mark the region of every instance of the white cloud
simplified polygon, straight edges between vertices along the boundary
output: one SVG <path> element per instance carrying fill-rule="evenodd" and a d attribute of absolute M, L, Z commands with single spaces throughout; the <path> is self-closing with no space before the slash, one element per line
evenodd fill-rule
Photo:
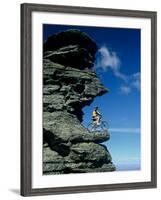
<path fill-rule="evenodd" d="M 121 93 L 125 94 L 129 94 L 131 92 L 131 88 L 128 86 L 121 86 L 120 89 Z"/>
<path fill-rule="evenodd" d="M 127 79 L 125 84 L 120 87 L 120 92 L 123 94 L 130 94 L 128 93 L 132 92 L 133 89 L 135 89 L 139 91 L 140 91 L 140 74 L 139 72 L 134 74 L 133 74 L 129 76 L 127 76 Z"/>
<path fill-rule="evenodd" d="M 115 76 L 118 77 L 126 82 L 128 78 L 125 74 L 121 73 L 117 70 L 115 71 L 114 72 Z"/>
<path fill-rule="evenodd" d="M 120 91 L 122 94 L 126 94 L 126 95 L 132 92 L 133 89 L 140 90 L 140 73 L 135 73 L 131 75 L 127 75 L 123 73 L 120 72 L 121 62 L 116 52 L 112 51 L 109 50 L 106 46 L 102 46 L 98 51 L 97 53 L 96 60 L 94 68 L 97 69 L 101 69 L 105 71 L 106 71 L 109 69 L 111 69 L 116 77 L 117 77 L 123 80 L 124 82 L 124 84 L 120 87 Z"/>
<path fill-rule="evenodd" d="M 109 69 L 113 70 L 114 75 L 117 77 L 126 81 L 127 78 L 126 75 L 120 72 L 121 61 L 120 60 L 116 53 L 117 52 L 110 51 L 107 47 L 103 46 L 98 50 L 97 55 L 97 59 L 95 64 L 95 68 L 100 68 L 104 70 L 105 71 L 107 71 Z"/>
<path fill-rule="evenodd" d="M 98 50 L 97 55 L 98 55 L 98 59 L 97 59 L 95 67 L 97 68 L 101 68 L 106 71 L 109 67 L 110 68 L 114 70 L 117 71 L 120 65 L 120 61 L 118 57 L 115 52 L 109 51 L 107 47 L 103 46 Z"/>
<path fill-rule="evenodd" d="M 107 48 L 108 47 L 103 46 L 98 50 L 97 54 L 97 58 L 95 64 L 95 68 L 100 68 L 104 70 L 105 71 L 107 71 L 109 69 L 113 70 L 114 75 L 119 78 L 124 80 L 125 81 L 127 80 L 127 76 L 124 74 L 120 72 L 121 61 L 120 60 L 116 53 L 117 52 L 111 51 Z"/>
<path fill-rule="evenodd" d="M 110 128 L 109 131 L 112 132 L 125 133 L 140 133 L 140 128 Z"/>
<path fill-rule="evenodd" d="M 130 79 L 131 83 L 131 86 L 138 90 L 140 90 L 140 73 L 136 73 L 134 74 L 130 77 L 131 81 Z"/>

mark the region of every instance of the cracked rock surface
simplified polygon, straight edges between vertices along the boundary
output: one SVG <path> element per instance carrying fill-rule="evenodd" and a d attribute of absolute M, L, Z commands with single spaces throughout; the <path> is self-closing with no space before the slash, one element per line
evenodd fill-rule
<path fill-rule="evenodd" d="M 82 173 L 91 172 L 99 172 L 114 171 L 115 167 L 112 162 L 112 158 L 106 146 L 101 143 L 110 139 L 109 134 L 107 130 L 100 132 L 89 132 L 81 123 L 83 118 L 83 114 L 82 110 L 84 106 L 91 104 L 95 97 L 105 94 L 108 90 L 103 85 L 92 68 L 97 50 L 97 46 L 93 40 L 87 35 L 77 30 L 67 30 L 67 31 L 59 33 L 48 38 L 44 45 L 43 70 L 43 173 L 46 174 Z"/>

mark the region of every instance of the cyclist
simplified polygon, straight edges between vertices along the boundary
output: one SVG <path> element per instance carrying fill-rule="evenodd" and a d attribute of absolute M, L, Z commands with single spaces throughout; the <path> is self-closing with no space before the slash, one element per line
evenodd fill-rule
<path fill-rule="evenodd" d="M 100 113 L 98 110 L 100 108 L 96 107 L 95 107 L 92 113 L 92 117 L 93 123 L 95 123 L 97 126 L 100 125 L 101 114 Z"/>

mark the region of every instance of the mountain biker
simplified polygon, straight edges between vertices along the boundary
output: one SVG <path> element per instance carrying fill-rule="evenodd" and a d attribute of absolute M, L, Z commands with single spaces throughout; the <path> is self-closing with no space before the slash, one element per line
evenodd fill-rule
<path fill-rule="evenodd" d="M 95 107 L 92 113 L 92 117 L 93 123 L 95 123 L 97 126 L 100 125 L 101 114 L 100 113 L 98 110 L 100 108 L 96 107 Z"/>

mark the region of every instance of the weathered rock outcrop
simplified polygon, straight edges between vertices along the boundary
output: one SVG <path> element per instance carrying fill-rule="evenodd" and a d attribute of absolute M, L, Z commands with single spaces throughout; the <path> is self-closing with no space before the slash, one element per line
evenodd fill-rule
<path fill-rule="evenodd" d="M 50 174 L 73 173 L 93 172 L 110 171 L 115 170 L 110 154 L 105 146 L 100 143 L 109 140 L 109 135 L 107 131 L 90 133 L 81 123 L 83 115 L 82 108 L 87 105 L 90 105 L 94 98 L 107 92 L 107 89 L 102 85 L 95 72 L 90 68 L 92 68 L 97 48 L 96 44 L 84 33 L 83 33 L 78 30 L 70 30 L 51 36 L 44 44 L 43 75 L 43 144 L 44 142 L 43 151 L 43 174 Z"/>

